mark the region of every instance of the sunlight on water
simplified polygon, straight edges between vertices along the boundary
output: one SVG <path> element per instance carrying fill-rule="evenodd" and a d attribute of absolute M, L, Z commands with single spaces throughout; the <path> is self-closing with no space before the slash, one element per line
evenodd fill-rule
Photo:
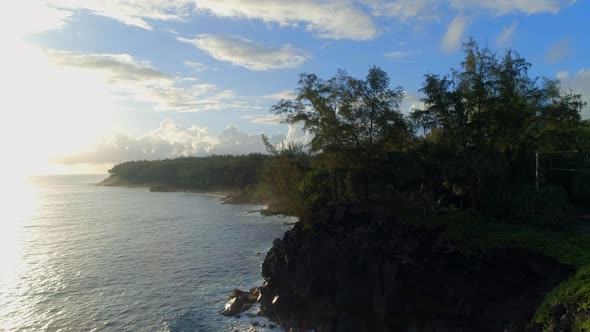
<path fill-rule="evenodd" d="M 23 260 L 24 250 L 24 240 L 25 234 L 24 225 L 25 221 L 33 219 L 38 210 L 38 188 L 33 185 L 27 178 L 21 177 L 7 179 L 2 183 L 3 189 L 2 197 L 6 204 L 3 204 L 2 213 L 3 216 L 0 222 L 0 296 L 0 315 L 3 319 L 0 320 L 0 330 L 9 330 L 15 322 L 11 322 L 11 319 L 17 311 L 22 310 L 16 303 L 5 302 L 11 294 L 20 291 L 18 286 L 19 276 L 25 275 L 26 269 L 26 265 Z"/>
<path fill-rule="evenodd" d="M 3 277 L 2 280 L 6 280 L 4 274 L 10 274 L 9 272 L 20 264 L 22 260 L 22 254 L 23 220 L 33 218 L 38 208 L 38 200 L 37 189 L 27 178 L 19 178 L 3 183 L 3 194 L 2 196 L 7 204 L 3 204 L 2 213 L 3 217 L 0 223 L 0 273 Z"/>
<path fill-rule="evenodd" d="M 253 206 L 221 205 L 217 197 L 183 193 L 151 193 L 146 189 L 100 187 L 93 185 L 105 176 L 53 176 L 4 181 L 2 188 L 3 205 L 0 211 L 0 331 L 171 331 L 248 331 L 250 323 L 218 315 L 228 298 L 227 293 L 234 288 L 248 289 L 261 284 L 260 265 L 274 238 L 280 236 L 287 228 L 280 218 L 264 218 L 248 211 L 260 208 Z"/>

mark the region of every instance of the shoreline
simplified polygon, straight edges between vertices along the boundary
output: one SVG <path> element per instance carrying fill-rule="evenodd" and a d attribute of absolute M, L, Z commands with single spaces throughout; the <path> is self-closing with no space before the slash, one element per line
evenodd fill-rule
<path fill-rule="evenodd" d="M 234 188 L 230 189 L 220 189 L 204 190 L 185 187 L 160 183 L 132 183 L 115 179 L 109 177 L 99 182 L 93 184 L 97 186 L 112 187 L 135 188 L 147 188 L 151 192 L 181 192 L 203 194 L 212 196 L 227 197 L 239 194 L 239 190 Z"/>
<path fill-rule="evenodd" d="M 299 219 L 297 216 L 287 214 L 278 210 L 268 209 L 272 205 L 267 202 L 248 199 L 245 199 L 239 189 L 234 188 L 205 190 L 195 189 L 173 185 L 161 184 L 162 183 L 146 184 L 140 184 L 124 182 L 117 179 L 106 178 L 102 181 L 94 184 L 97 186 L 130 188 L 139 189 L 145 188 L 154 193 L 188 193 L 204 195 L 214 197 L 219 199 L 220 204 L 245 205 L 256 205 L 263 206 L 263 208 L 251 211 L 249 212 L 256 212 L 266 217 L 271 216 L 282 216 L 291 218 L 292 217 Z M 291 222 L 287 223 L 292 226 L 295 222 Z"/>

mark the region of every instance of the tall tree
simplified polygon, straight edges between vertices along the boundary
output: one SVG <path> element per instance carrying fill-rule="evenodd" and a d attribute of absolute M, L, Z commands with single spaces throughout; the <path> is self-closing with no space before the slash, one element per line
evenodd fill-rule
<path fill-rule="evenodd" d="M 376 67 L 371 67 L 365 79 L 358 79 L 350 76 L 341 69 L 329 80 L 323 80 L 312 74 L 302 74 L 299 81 L 298 96 L 293 100 L 283 100 L 272 107 L 271 112 L 285 115 L 288 123 L 292 124 L 302 122 L 305 129 L 314 134 L 311 144 L 311 152 L 321 152 L 334 178 L 334 193 L 338 197 L 338 183 L 341 179 L 338 169 L 355 165 L 363 170 L 365 175 L 374 171 L 373 159 L 384 139 L 397 130 L 407 130 L 400 108 L 403 97 L 403 89 L 399 87 L 391 88 L 388 74 Z M 370 178 L 365 177 L 364 196 L 368 198 Z"/>

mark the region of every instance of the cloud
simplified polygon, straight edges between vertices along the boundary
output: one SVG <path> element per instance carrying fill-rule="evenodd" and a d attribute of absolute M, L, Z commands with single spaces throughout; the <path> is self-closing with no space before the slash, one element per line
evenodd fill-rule
<path fill-rule="evenodd" d="M 590 118 L 590 67 L 585 69 L 580 69 L 573 77 L 563 74 L 566 72 L 559 72 L 558 77 L 560 80 L 563 86 L 567 89 L 571 89 L 573 92 L 581 94 L 583 99 L 588 103 L 585 109 L 582 113 L 582 117 L 586 119 Z M 559 78 L 559 76 L 563 77 Z"/>
<path fill-rule="evenodd" d="M 311 31 L 320 38 L 337 39 L 366 40 L 374 39 L 378 34 L 378 30 L 370 15 L 354 5 L 354 2 L 345 0 L 325 0 L 321 1 L 305 0 L 292 1 L 288 0 L 202 0 L 196 2 L 196 8 L 221 17 L 229 17 L 245 19 L 257 19 L 265 22 L 278 24 L 282 27 L 287 26 L 295 27 L 304 26 L 306 30 Z"/>
<path fill-rule="evenodd" d="M 443 39 L 442 43 L 442 47 L 445 52 L 451 52 L 459 47 L 465 30 L 468 22 L 466 18 L 461 16 L 456 16 L 453 20 L 449 25 Z"/>
<path fill-rule="evenodd" d="M 197 72 L 200 72 L 205 70 L 208 69 L 206 66 L 199 62 L 189 61 L 185 61 L 184 64 L 187 67 Z"/>
<path fill-rule="evenodd" d="M 237 127 L 231 125 L 227 127 L 218 135 L 214 135 L 205 127 L 192 126 L 187 128 L 180 126 L 170 119 L 166 119 L 161 122 L 159 127 L 142 137 L 135 138 L 125 134 L 120 134 L 110 139 L 101 142 L 88 151 L 58 158 L 57 162 L 69 165 L 78 164 L 107 164 L 118 163 L 131 160 L 150 160 L 181 157 L 186 156 L 205 156 L 215 154 L 229 154 L 238 155 L 252 153 L 266 153 L 260 133 L 248 133 L 240 131 Z M 292 139 L 300 141 L 305 138 L 305 134 L 298 134 L 294 128 L 288 135 L 278 134 L 269 136 L 272 144 L 279 144 L 288 139 L 289 135 Z"/>
<path fill-rule="evenodd" d="M 145 63 L 138 62 L 131 56 L 127 54 L 88 54 L 68 52 L 64 51 L 48 50 L 47 53 L 57 64 L 76 67 L 83 69 L 88 69 L 102 71 L 106 72 L 112 82 L 126 81 L 133 82 L 139 81 L 143 82 L 150 81 L 157 82 L 162 80 L 168 82 L 172 80 L 170 76 Z"/>
<path fill-rule="evenodd" d="M 425 108 L 424 103 L 420 100 L 425 97 L 421 94 L 416 92 L 412 92 L 404 91 L 404 98 L 401 105 L 400 106 L 402 113 L 406 115 L 410 114 L 413 110 L 418 109 L 423 109 Z"/>
<path fill-rule="evenodd" d="M 74 13 L 71 11 L 49 6 L 46 1 L 40 0 L 35 1 L 4 1 L 0 2 L 0 12 L 4 14 L 0 22 L 0 35 L 6 44 L 5 38 L 20 38 L 30 34 L 39 33 L 64 27 Z"/>
<path fill-rule="evenodd" d="M 151 21 L 185 21 L 194 16 L 204 12 L 215 16 L 242 19 L 254 19 L 277 24 L 282 27 L 302 27 L 320 38 L 335 39 L 370 40 L 379 36 L 380 30 L 375 21 L 375 17 L 389 17 L 404 21 L 412 19 L 425 20 L 437 20 L 446 9 L 460 14 L 468 10 L 490 12 L 495 15 L 504 15 L 514 13 L 536 14 L 545 13 L 557 13 L 566 7 L 575 4 L 575 0 L 401 0 L 394 1 L 376 0 L 301 0 L 297 1 L 281 0 L 188 0 L 166 1 L 138 0 L 39 0 L 35 1 L 7 2 L 4 12 L 22 12 L 24 15 L 10 15 L 18 19 L 8 21 L 12 31 L 38 32 L 61 27 L 75 12 L 86 11 L 113 19 L 128 25 L 148 30 L 154 29 Z M 30 16 L 30 20 L 22 19 Z"/>
<path fill-rule="evenodd" d="M 556 78 L 561 81 L 563 81 L 567 80 L 569 76 L 569 72 L 567 71 L 561 71 L 556 73 Z"/>
<path fill-rule="evenodd" d="M 213 110 L 222 110 L 259 109 L 258 105 L 236 95 L 234 91 L 221 89 L 215 85 L 209 84 L 201 84 L 185 85 L 196 80 L 195 78 L 174 77 L 162 72 L 148 63 L 139 61 L 128 54 L 90 54 L 48 50 L 45 54 L 58 65 L 77 68 L 86 71 L 88 75 L 100 77 L 107 83 L 114 94 L 118 95 L 120 100 L 124 101 L 145 102 L 153 104 L 156 111 L 190 112 Z"/>
<path fill-rule="evenodd" d="M 552 63 L 557 62 L 568 56 L 572 53 L 571 46 L 571 39 L 565 38 L 552 45 L 545 55 L 545 62 Z"/>
<path fill-rule="evenodd" d="M 191 14 L 194 6 L 192 0 L 160 1 L 138 0 L 134 1 L 122 0 L 48 0 L 48 5 L 58 8 L 68 9 L 72 11 L 87 10 L 97 15 L 111 18 L 128 25 L 148 30 L 153 30 L 152 25 L 145 20 L 178 21 L 188 18 Z"/>
<path fill-rule="evenodd" d="M 479 12 L 488 12 L 498 16 L 514 13 L 524 13 L 530 15 L 544 13 L 557 13 L 562 9 L 575 3 L 575 0 L 399 0 L 395 1 L 381 0 L 361 0 L 362 3 L 371 9 L 374 16 L 380 16 L 393 17 L 403 21 L 409 21 L 412 19 L 427 21 L 437 20 L 441 19 L 442 14 L 449 10 L 453 13 L 465 13 L 466 11 Z"/>
<path fill-rule="evenodd" d="M 420 55 L 424 52 L 420 51 L 395 51 L 387 53 L 383 55 L 394 62 L 405 63 L 411 63 L 415 62 L 414 58 Z"/>
<path fill-rule="evenodd" d="M 530 15 L 544 13 L 551 13 L 556 14 L 564 8 L 574 4 L 577 0 L 451 0 L 451 6 L 458 10 L 471 8 L 488 10 L 498 15 L 503 15 L 518 12 Z"/>
<path fill-rule="evenodd" d="M 411 19 L 428 20 L 433 20 L 438 18 L 440 13 L 439 8 L 443 3 L 441 0 L 402 0 L 394 1 L 372 0 L 364 0 L 363 2 L 371 9 L 374 16 L 381 16 L 394 17 L 404 21 Z"/>
<path fill-rule="evenodd" d="M 247 120 L 251 122 L 251 123 L 269 125 L 283 125 L 282 121 L 285 119 L 279 115 L 269 114 L 267 115 L 246 115 L 242 116 L 242 118 Z"/>
<path fill-rule="evenodd" d="M 282 27 L 302 28 L 321 38 L 330 39 L 369 40 L 375 39 L 385 28 L 379 27 L 382 17 L 391 18 L 404 22 L 440 20 L 445 13 L 464 15 L 468 12 L 490 14 L 497 16 L 518 13 L 523 13 L 529 15 L 545 13 L 557 13 L 564 8 L 574 4 L 576 0 L 382 0 L 180 0 L 172 1 L 156 0 L 39 0 L 35 1 L 5 1 L 3 12 L 10 12 L 15 19 L 6 22 L 11 31 L 19 30 L 36 32 L 63 26 L 74 13 L 85 11 L 116 20 L 124 24 L 147 30 L 153 30 L 155 21 L 176 21 L 185 22 L 193 17 L 204 13 L 220 17 L 238 19 L 257 20 Z M 13 15 L 16 9 L 21 9 L 22 15 Z"/>
<path fill-rule="evenodd" d="M 301 145 L 306 146 L 310 143 L 314 136 L 313 134 L 308 131 L 303 131 L 303 124 L 297 124 L 293 125 L 288 125 L 288 132 L 286 137 L 284 141 L 276 144 L 278 148 L 285 146 L 290 142 L 296 143 Z M 275 143 L 272 140 L 271 143 Z"/>
<path fill-rule="evenodd" d="M 265 99 L 276 100 L 283 100 L 281 99 L 291 100 L 297 98 L 298 94 L 297 91 L 293 90 L 287 90 L 279 92 L 272 94 L 263 96 L 261 97 Z"/>
<path fill-rule="evenodd" d="M 302 51 L 290 45 L 285 45 L 281 47 L 269 47 L 240 37 L 232 36 L 220 36 L 203 34 L 194 39 L 177 38 L 179 41 L 191 44 L 204 51 L 217 60 L 228 62 L 256 71 L 262 71 L 274 69 L 289 68 L 294 68 L 301 64 L 310 57 Z"/>
<path fill-rule="evenodd" d="M 496 44 L 499 46 L 505 46 L 509 44 L 512 38 L 512 37 L 518 26 L 518 22 L 515 22 L 510 25 L 503 28 L 500 34 L 496 40 Z"/>

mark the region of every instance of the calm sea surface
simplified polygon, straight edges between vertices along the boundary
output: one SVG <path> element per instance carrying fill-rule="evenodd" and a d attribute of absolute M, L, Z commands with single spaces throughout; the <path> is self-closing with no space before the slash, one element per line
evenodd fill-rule
<path fill-rule="evenodd" d="M 185 193 L 151 193 L 146 189 L 98 187 L 92 184 L 101 180 L 104 176 L 52 176 L 16 181 L 1 190 L 3 206 L 0 210 L 0 331 L 220 331 L 247 330 L 249 325 L 233 318 L 225 318 L 217 313 L 227 300 L 227 293 L 235 287 L 245 289 L 261 284 L 260 265 L 274 238 L 280 237 L 287 228 L 280 217 L 267 218 L 250 212 L 259 206 L 220 205 L 218 197 Z"/>

